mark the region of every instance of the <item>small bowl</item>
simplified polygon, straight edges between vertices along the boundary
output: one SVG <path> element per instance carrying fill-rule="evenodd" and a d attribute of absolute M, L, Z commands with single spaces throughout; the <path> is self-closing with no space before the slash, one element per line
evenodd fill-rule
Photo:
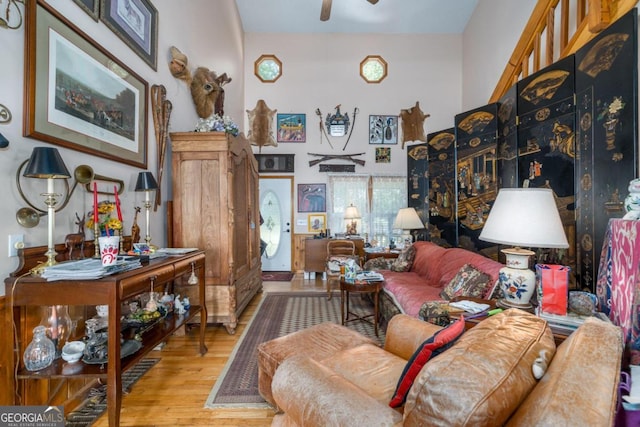
<path fill-rule="evenodd" d="M 82 357 L 85 346 L 85 343 L 81 341 L 70 341 L 63 346 L 61 357 L 66 361 L 70 363 L 77 362 Z"/>

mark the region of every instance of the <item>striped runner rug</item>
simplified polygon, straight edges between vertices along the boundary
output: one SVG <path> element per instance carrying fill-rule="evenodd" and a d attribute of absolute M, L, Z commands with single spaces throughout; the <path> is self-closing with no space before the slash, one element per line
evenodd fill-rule
<path fill-rule="evenodd" d="M 341 323 L 340 302 L 339 293 L 334 292 L 333 298 L 329 301 L 325 292 L 289 292 L 275 293 L 265 293 L 254 315 L 231 354 L 229 360 L 215 384 L 205 404 L 205 408 L 266 408 L 270 407 L 258 393 L 258 369 L 256 348 L 260 343 L 324 322 Z M 384 329 L 379 328 L 379 337 L 375 336 L 373 325 L 362 321 L 347 322 L 348 327 L 384 344 Z M 350 296 L 350 311 L 359 314 L 371 314 L 374 306 L 358 294 Z"/>

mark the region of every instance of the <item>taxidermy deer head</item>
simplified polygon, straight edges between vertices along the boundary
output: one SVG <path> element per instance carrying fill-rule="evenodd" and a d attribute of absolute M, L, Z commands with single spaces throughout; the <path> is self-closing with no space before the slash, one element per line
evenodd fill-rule
<path fill-rule="evenodd" d="M 190 89 L 192 97 L 197 113 L 200 118 L 207 118 L 215 113 L 220 115 L 224 115 L 224 91 L 222 86 L 233 80 L 224 73 L 219 76 L 213 71 L 205 67 L 198 67 L 192 75 L 188 68 L 188 57 L 173 45 L 170 49 L 172 58 L 169 64 L 169 68 L 172 75 L 177 78 L 186 82 Z"/>

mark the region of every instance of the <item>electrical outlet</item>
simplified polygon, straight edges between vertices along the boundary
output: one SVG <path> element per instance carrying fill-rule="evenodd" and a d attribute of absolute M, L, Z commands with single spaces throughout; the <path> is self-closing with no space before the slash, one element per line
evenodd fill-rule
<path fill-rule="evenodd" d="M 17 256 L 17 250 L 24 247 L 24 234 L 14 234 L 8 236 L 8 256 L 13 257 Z"/>

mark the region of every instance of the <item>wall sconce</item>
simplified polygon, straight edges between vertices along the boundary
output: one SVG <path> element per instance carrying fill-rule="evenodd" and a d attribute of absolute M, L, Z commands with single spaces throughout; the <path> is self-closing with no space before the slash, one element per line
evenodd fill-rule
<path fill-rule="evenodd" d="M 150 244 L 151 238 L 149 228 L 149 219 L 151 206 L 150 195 L 149 196 L 150 191 L 158 190 L 158 185 L 156 181 L 151 172 L 146 171 L 144 172 L 140 172 L 138 176 L 135 188 L 135 191 L 145 191 L 145 200 L 146 222 L 146 233 L 145 240 L 148 246 Z"/>
<path fill-rule="evenodd" d="M 44 266 L 50 266 L 56 264 L 55 256 L 58 254 L 55 251 L 53 240 L 53 232 L 55 225 L 55 209 L 56 199 L 60 194 L 54 194 L 54 179 L 65 179 L 71 176 L 64 163 L 57 149 L 49 147 L 35 147 L 24 172 L 23 176 L 32 178 L 47 179 L 47 193 L 40 194 L 46 197 L 45 202 L 47 206 L 48 222 L 48 249 L 46 253 L 47 261 Z"/>

